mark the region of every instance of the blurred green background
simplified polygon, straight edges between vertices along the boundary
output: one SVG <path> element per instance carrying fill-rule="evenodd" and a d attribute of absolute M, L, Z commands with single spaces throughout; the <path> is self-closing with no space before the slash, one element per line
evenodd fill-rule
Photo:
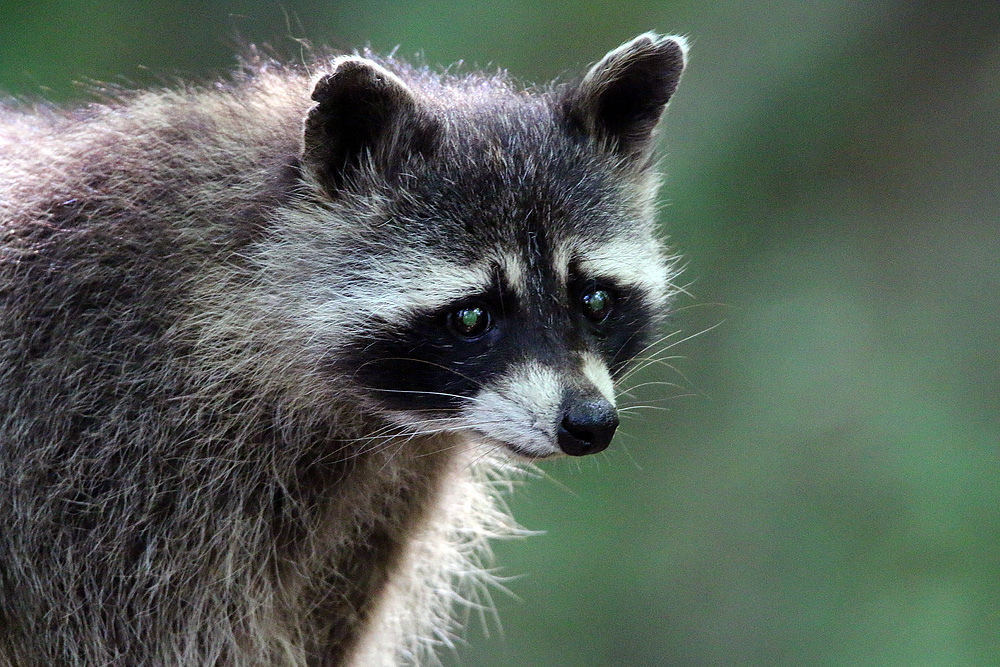
<path fill-rule="evenodd" d="M 512 595 L 494 594 L 500 620 L 470 626 L 467 643 L 445 657 L 447 665 L 508 666 L 732 665 L 1000 666 L 1000 79 L 1000 2 L 973 2 L 556 2 L 422 3 L 293 1 L 0 2 L 0 91 L 66 103 L 87 99 L 84 82 L 97 80 L 144 85 L 180 77 L 204 81 L 232 67 L 240 43 L 266 42 L 295 57 L 298 37 L 348 50 L 369 43 L 379 51 L 421 52 L 429 62 L 503 67 L 530 81 L 578 71 L 633 34 L 652 29 L 689 35 L 692 60 L 662 131 L 666 179 L 661 223 L 686 258 L 689 292 L 671 326 L 685 341 L 670 350 L 675 369 L 651 368 L 635 381 L 675 383 L 637 389 L 637 400 L 668 409 L 634 412 L 606 456 L 545 466 L 547 476 L 527 482 L 510 500 L 521 523 L 546 534 L 495 548 Z"/>

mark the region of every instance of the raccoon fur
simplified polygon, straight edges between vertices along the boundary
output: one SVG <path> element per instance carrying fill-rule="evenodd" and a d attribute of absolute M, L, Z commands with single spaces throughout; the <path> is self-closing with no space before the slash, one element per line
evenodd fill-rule
<path fill-rule="evenodd" d="M 2 666 L 375 666 L 428 664 L 454 636 L 453 610 L 489 579 L 476 564 L 488 538 L 513 530 L 496 490 L 534 459 L 601 452 L 617 426 L 614 380 L 648 341 L 668 307 L 676 264 L 655 238 L 653 135 L 684 67 L 685 41 L 648 33 L 614 49 L 577 81 L 524 89 L 504 75 L 442 73 L 365 52 L 290 66 L 259 58 L 229 82 L 123 94 L 72 112 L 12 105 L 0 111 L 0 651 Z"/>

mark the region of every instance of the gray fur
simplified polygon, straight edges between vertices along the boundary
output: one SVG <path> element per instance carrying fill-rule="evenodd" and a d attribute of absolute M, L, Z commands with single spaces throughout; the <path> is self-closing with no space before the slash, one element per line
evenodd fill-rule
<path fill-rule="evenodd" d="M 368 55 L 316 61 L 304 68 L 254 61 L 243 75 L 215 86 L 132 93 L 70 113 L 0 110 L 0 613 L 0 665 L 7 667 L 145 665 L 423 665 L 451 637 L 453 604 L 483 584 L 474 560 L 488 538 L 514 529 L 495 497 L 495 487 L 531 457 L 551 456 L 567 394 L 611 403 L 611 373 L 626 360 L 601 358 L 586 337 L 552 335 L 574 321 L 564 316 L 571 272 L 595 273 L 633 288 L 644 313 L 661 316 L 671 292 L 672 262 L 653 240 L 651 134 L 683 68 L 683 41 L 647 34 L 611 53 L 580 82 L 522 91 L 504 76 L 439 74 Z M 410 407 L 392 401 L 392 362 L 374 352 L 406 327 L 430 326 L 430 315 L 499 281 L 537 321 L 537 331 L 451 409 Z"/>

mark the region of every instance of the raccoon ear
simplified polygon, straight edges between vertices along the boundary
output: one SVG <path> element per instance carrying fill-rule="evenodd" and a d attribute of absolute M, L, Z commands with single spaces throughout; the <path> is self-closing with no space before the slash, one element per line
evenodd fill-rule
<path fill-rule="evenodd" d="M 303 162 L 326 188 L 332 192 L 344 186 L 349 174 L 369 159 L 384 176 L 391 176 L 394 165 L 398 165 L 408 154 L 429 152 L 438 125 L 421 111 L 417 98 L 403 80 L 372 60 L 358 56 L 343 56 L 334 61 L 333 71 L 319 78 L 310 97 L 317 103 L 309 112 L 304 123 Z"/>
<path fill-rule="evenodd" d="M 685 65 L 687 46 L 684 38 L 645 33 L 615 49 L 594 65 L 567 98 L 566 111 L 571 122 L 607 145 L 609 149 L 626 157 L 637 159 L 647 155 L 652 143 L 652 134 L 677 86 Z"/>

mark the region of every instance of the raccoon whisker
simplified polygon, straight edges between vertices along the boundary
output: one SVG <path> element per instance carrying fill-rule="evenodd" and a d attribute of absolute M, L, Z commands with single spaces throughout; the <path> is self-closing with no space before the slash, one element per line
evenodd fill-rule
<path fill-rule="evenodd" d="M 569 495 L 574 499 L 578 500 L 582 497 L 579 492 L 568 486 L 552 475 L 546 470 L 541 468 L 535 467 L 533 471 L 538 477 L 552 484 Z"/>
<path fill-rule="evenodd" d="M 421 432 L 417 431 L 409 433 L 407 437 L 401 442 L 396 454 L 400 452 L 404 446 L 413 440 L 413 439 L 422 435 L 439 435 L 443 433 L 457 433 L 469 430 L 469 427 L 464 425 L 456 425 L 452 427 Z M 415 458 L 419 458 L 431 455 L 450 451 L 462 446 L 462 442 L 456 442 L 432 451 L 416 455 Z"/>
<path fill-rule="evenodd" d="M 459 430 L 453 427 L 449 428 L 442 427 L 425 430 L 413 430 L 417 427 L 421 428 L 433 423 L 433 421 L 420 421 L 412 424 L 400 425 L 395 425 L 393 430 L 385 430 L 374 433 L 368 436 L 355 439 L 355 441 L 378 446 L 385 444 L 390 444 L 402 438 L 409 441 L 416 437 L 434 435 Z"/>
<path fill-rule="evenodd" d="M 505 455 L 507 464 L 511 464 L 514 460 L 506 448 L 501 443 L 487 443 L 487 447 L 469 462 L 465 465 L 465 470 L 473 470 L 484 461 L 500 455 Z"/>
<path fill-rule="evenodd" d="M 368 387 L 363 387 L 364 389 L 375 392 L 395 393 L 421 395 L 446 397 L 447 398 L 454 398 L 463 400 L 467 400 L 467 397 L 457 394 L 437 391 L 415 390 L 391 389 Z M 460 408 L 449 408 L 453 410 L 457 410 Z"/>
<path fill-rule="evenodd" d="M 723 320 L 678 340 L 672 341 L 667 345 L 655 351 L 652 355 L 648 355 L 647 359 L 657 358 L 665 352 L 677 346 L 709 332 L 721 326 L 726 320 Z M 616 381 L 622 381 L 647 366 L 641 363 L 637 367 L 633 366 L 626 367 L 623 375 L 616 377 Z M 665 341 L 680 332 L 678 331 L 662 337 L 639 353 L 640 354 Z"/>
<path fill-rule="evenodd" d="M 378 452 L 394 445 L 404 446 L 418 436 L 418 434 L 401 432 L 399 433 L 369 438 L 356 448 L 352 448 L 336 461 L 347 461 L 356 458 L 360 456 Z"/>
<path fill-rule="evenodd" d="M 666 383 L 665 386 L 672 386 L 676 388 L 681 388 L 682 386 L 693 392 L 693 395 L 703 395 L 703 392 L 697 389 L 684 372 L 672 365 L 664 362 L 662 365 L 674 372 L 680 377 L 684 384 Z M 642 385 L 637 385 L 628 387 L 628 391 L 630 391 Z"/>
<path fill-rule="evenodd" d="M 691 282 L 685 285 L 671 284 L 671 287 L 679 293 L 683 294 L 688 297 L 694 299 L 695 297 L 693 292 L 689 291 L 688 287 L 694 284 Z M 676 313 L 688 309 L 689 307 L 675 308 L 672 312 Z M 671 260 L 679 260 L 679 257 L 675 256 Z M 705 305 L 711 305 L 710 303 Z"/>
<path fill-rule="evenodd" d="M 516 453 L 503 443 L 498 441 L 487 444 L 488 449 L 482 452 L 478 458 L 471 464 L 490 458 L 499 458 L 503 460 L 505 464 L 513 467 L 522 468 L 526 466 L 534 466 L 533 461 L 545 458 L 544 456 L 533 456 L 522 453 Z"/>
<path fill-rule="evenodd" d="M 626 443 L 622 443 L 621 450 L 625 455 L 629 462 L 634 466 L 636 470 L 644 470 L 643 466 L 635 459 L 631 450 Z"/>
<path fill-rule="evenodd" d="M 649 350 L 653 349 L 674 337 L 682 333 L 682 330 L 676 330 L 660 336 L 639 350 L 633 355 L 633 359 L 637 359 L 646 354 Z M 629 342 L 636 334 L 631 335 L 628 340 Z"/>
<path fill-rule="evenodd" d="M 650 365 L 678 358 L 676 355 L 672 356 L 663 356 L 664 351 L 656 351 L 654 354 L 642 357 L 637 357 L 630 361 L 628 365 L 619 369 L 612 375 L 614 382 L 620 383 L 641 372 Z"/>
<path fill-rule="evenodd" d="M 632 407 L 641 405 L 671 402 L 679 399 L 699 395 L 695 392 L 687 392 L 675 394 L 670 396 L 646 400 L 641 400 L 633 394 L 622 394 L 630 400 L 624 405 L 619 407 L 619 411 L 626 407 Z"/>
<path fill-rule="evenodd" d="M 657 398 L 643 400 L 632 403 L 624 407 L 632 407 L 640 405 L 663 403 L 669 402 L 684 398 L 687 398 L 700 395 L 699 393 L 693 392 L 690 392 Z M 636 399 L 633 395 L 628 397 L 632 399 Z"/>
<path fill-rule="evenodd" d="M 466 445 L 462 442 L 458 442 L 427 453 L 417 455 L 417 458 L 440 453 L 448 451 Z M 479 422 L 475 427 L 471 427 L 477 429 L 484 425 L 502 423 L 499 419 L 491 422 Z M 489 443 L 490 448 L 504 449 L 504 445 Z M 470 430 L 469 426 L 464 426 L 456 430 L 457 432 Z M 489 454 L 496 449 L 486 453 Z M 477 439 L 478 443 L 482 441 Z"/>
<path fill-rule="evenodd" d="M 727 321 L 722 319 L 721 321 L 706 327 L 696 332 L 676 341 L 674 341 L 665 349 L 669 349 L 675 346 L 682 344 L 712 331 L 720 327 Z"/>
<path fill-rule="evenodd" d="M 414 455 L 414 458 L 425 458 L 423 457 L 438 455 L 447 452 L 452 451 L 461 447 L 461 443 L 457 443 L 450 445 L 436 449 L 431 451 L 418 454 Z"/>
<path fill-rule="evenodd" d="M 627 415 L 640 409 L 664 411 L 665 412 L 672 412 L 673 410 L 668 407 L 640 404 L 617 408 L 619 413 Z"/>
<path fill-rule="evenodd" d="M 684 357 L 676 355 L 667 357 L 663 357 L 657 356 L 678 345 L 710 331 L 721 325 L 723 323 L 717 323 L 698 332 L 676 341 L 671 342 L 671 344 L 657 351 L 654 355 L 638 360 L 638 363 L 629 367 L 619 376 L 615 376 L 616 383 L 620 383 L 647 368 L 651 365 L 658 364 L 662 365 L 675 372 L 687 381 L 686 376 L 677 368 L 667 362 L 677 359 L 681 359 Z"/>
<path fill-rule="evenodd" d="M 408 432 L 412 427 L 436 423 L 453 423 L 456 417 L 450 416 L 441 416 L 409 421 L 405 424 L 397 423 L 389 423 L 377 430 L 364 435 L 352 438 L 342 438 L 337 441 L 344 443 L 350 443 L 371 441 L 374 439 L 379 439 L 394 438 Z M 435 413 L 444 411 L 445 410 L 427 409 L 425 410 L 412 410 L 408 412 L 426 412 Z M 459 409 L 455 408 L 447 411 L 458 413 Z"/>
<path fill-rule="evenodd" d="M 439 428 L 432 428 L 424 430 L 408 430 L 401 434 L 393 437 L 392 440 L 404 436 L 408 441 L 417 437 L 439 435 L 449 433 L 456 433 L 465 430 L 461 427 L 441 427 Z M 422 424 L 421 426 L 427 426 L 427 424 Z"/>
<path fill-rule="evenodd" d="M 654 351 L 653 353 L 639 357 L 637 357 L 633 360 L 631 368 L 639 364 L 654 360 L 669 360 L 683 358 L 683 355 L 678 355 L 676 354 L 668 356 L 665 355 L 671 348 L 662 348 L 664 349 Z"/>
<path fill-rule="evenodd" d="M 380 472 L 384 470 L 389 464 L 397 458 L 404 449 L 406 445 L 414 439 L 417 435 L 411 435 L 410 437 L 403 439 L 379 469 Z"/>
<path fill-rule="evenodd" d="M 682 332 L 678 330 L 661 335 L 649 343 L 630 357 L 629 362 L 624 368 L 628 368 L 632 360 L 654 348 L 670 338 Z M 627 346 L 627 344 L 643 332 L 639 329 L 626 338 L 621 348 L 615 354 L 609 364 L 613 367 L 620 361 L 621 355 Z"/>
<path fill-rule="evenodd" d="M 354 439 L 371 445 L 351 454 L 348 459 L 356 456 L 360 453 L 376 451 L 382 447 L 389 446 L 402 439 L 401 447 L 412 441 L 415 437 L 455 433 L 502 423 L 500 420 L 486 421 L 479 421 L 475 425 L 455 424 L 453 418 L 441 418 L 437 419 L 422 420 L 403 425 L 393 425 L 397 432 L 380 434 L 376 433 L 366 437 Z M 410 430 L 414 427 L 425 426 L 441 422 L 448 423 L 450 426 L 426 430 Z M 435 451 L 447 451 L 459 445 L 458 443 L 440 449 Z"/>
<path fill-rule="evenodd" d="M 669 340 L 672 336 L 681 332 L 677 331 L 662 337 L 652 344 L 647 346 L 640 352 L 630 359 L 628 365 L 619 370 L 615 375 L 620 378 L 624 374 L 629 374 L 634 373 L 637 364 L 649 359 L 658 359 L 663 358 L 663 354 L 683 341 L 680 340 Z"/>
<path fill-rule="evenodd" d="M 651 380 L 633 385 L 625 389 L 620 389 L 620 394 L 627 395 L 638 389 L 649 386 L 667 387 L 676 388 L 682 388 L 682 386 L 677 383 L 666 381 Z"/>
<path fill-rule="evenodd" d="M 421 433 L 410 431 L 411 425 L 392 424 L 370 434 L 353 438 L 346 438 L 337 440 L 342 446 L 335 453 L 340 454 L 347 450 L 352 450 L 340 460 L 346 460 L 364 453 L 375 451 L 382 446 L 386 446 L 402 438 L 408 439 L 421 434 L 431 435 L 443 432 L 442 429 L 438 429 Z M 361 443 L 361 447 L 356 448 L 351 446 Z"/>
<path fill-rule="evenodd" d="M 391 431 L 387 429 L 369 435 L 340 441 L 346 446 L 337 451 L 342 451 L 349 448 L 347 445 L 355 445 L 360 444 L 361 448 L 352 452 L 351 456 L 355 455 L 359 452 L 372 451 L 380 445 L 393 442 L 402 437 L 410 437 L 411 434 L 403 427 L 399 426 L 395 430 Z M 374 448 L 367 448 L 370 444 Z"/>
<path fill-rule="evenodd" d="M 672 308 L 671 313 L 675 314 L 697 309 L 701 310 L 712 307 L 729 308 L 731 305 L 723 302 L 697 302 L 699 303 L 694 303 L 684 306 Z M 693 297 L 686 290 L 682 290 L 683 293 Z"/>
<path fill-rule="evenodd" d="M 651 366 L 660 365 L 665 367 L 670 370 L 680 373 L 676 367 L 668 362 L 678 359 L 684 358 L 678 355 L 672 355 L 672 356 L 660 358 L 656 357 L 650 357 L 638 359 L 630 368 L 627 373 L 615 378 L 615 382 L 619 384 L 627 380 Z"/>

